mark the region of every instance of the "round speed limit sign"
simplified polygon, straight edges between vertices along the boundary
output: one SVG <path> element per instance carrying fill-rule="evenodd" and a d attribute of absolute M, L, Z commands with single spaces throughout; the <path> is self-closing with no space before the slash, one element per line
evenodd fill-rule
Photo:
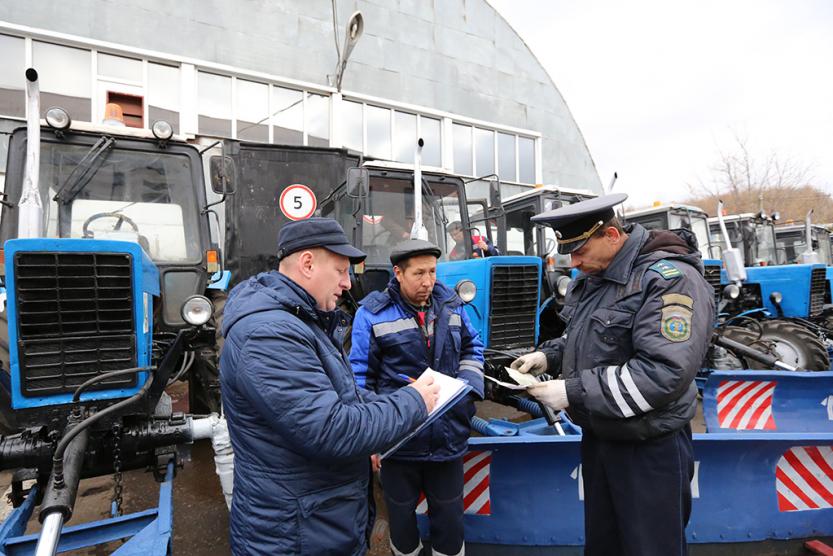
<path fill-rule="evenodd" d="M 282 213 L 290 220 L 301 220 L 309 218 L 314 212 L 317 206 L 317 200 L 314 194 L 310 188 L 301 184 L 294 184 L 285 188 L 280 196 L 280 208 Z"/>

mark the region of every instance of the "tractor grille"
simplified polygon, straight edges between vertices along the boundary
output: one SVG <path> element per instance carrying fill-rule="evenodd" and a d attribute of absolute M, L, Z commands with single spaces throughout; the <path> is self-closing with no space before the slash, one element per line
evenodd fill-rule
<path fill-rule="evenodd" d="M 714 289 L 715 301 L 719 302 L 722 294 L 721 277 L 720 275 L 721 265 L 705 265 L 704 276 L 706 280 Z"/>
<path fill-rule="evenodd" d="M 489 347 L 495 349 L 509 349 L 519 347 L 532 347 L 535 342 L 535 330 L 540 280 L 537 266 L 531 265 L 507 266 L 494 266 L 492 271 L 491 310 L 489 316 Z"/>
<path fill-rule="evenodd" d="M 17 312 L 18 348 L 22 391 L 24 395 L 45 396 L 73 392 L 75 388 L 88 379 L 102 373 L 136 366 L 137 359 L 131 272 L 132 260 L 129 254 L 22 252 L 16 254 L 14 265 Z M 91 389 L 134 386 L 136 382 L 136 375 L 105 380 Z"/>
<path fill-rule="evenodd" d="M 811 272 L 810 293 L 810 308 L 809 312 L 810 316 L 817 316 L 822 312 L 825 298 L 826 288 L 826 272 L 825 268 L 813 268 Z"/>

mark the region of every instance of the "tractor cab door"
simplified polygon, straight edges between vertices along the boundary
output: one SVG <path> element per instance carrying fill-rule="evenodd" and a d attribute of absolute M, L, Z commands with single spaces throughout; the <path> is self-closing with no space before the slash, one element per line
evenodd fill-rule
<path fill-rule="evenodd" d="M 340 187 L 321 205 L 320 216 L 335 218 L 341 223 L 354 245 L 368 255 L 364 264 L 354 268 L 354 285 L 352 295 L 358 301 L 370 292 L 384 289 L 392 274 L 390 255 L 397 244 L 410 238 L 414 222 L 414 190 L 413 173 L 409 170 L 369 168 L 366 174 L 367 184 L 359 191 L 348 191 L 346 187 Z M 423 173 L 422 206 L 423 223 L 428 233 L 428 240 L 439 246 L 442 251 L 441 262 L 453 256 L 455 243 L 447 228 L 448 223 L 462 219 L 463 228 L 469 225 L 468 214 L 461 210 L 465 202 L 465 193 L 460 179 Z"/>
<path fill-rule="evenodd" d="M 340 215 L 325 214 L 339 219 L 350 238 L 352 223 L 344 221 L 351 216 L 355 199 L 345 197 L 344 184 L 348 169 L 359 165 L 359 157 L 344 150 L 254 143 L 234 143 L 230 150 L 236 173 L 236 192 L 225 201 L 226 219 L 225 245 L 226 267 L 232 274 L 231 286 L 256 274 L 277 268 L 277 239 L 279 230 L 287 223 L 310 217 L 327 205 L 329 214 L 336 210 Z M 338 193 L 348 200 L 334 202 L 332 197 Z"/>

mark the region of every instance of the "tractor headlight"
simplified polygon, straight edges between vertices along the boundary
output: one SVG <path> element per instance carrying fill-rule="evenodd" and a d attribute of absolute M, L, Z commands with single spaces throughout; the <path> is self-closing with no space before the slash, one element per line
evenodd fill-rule
<path fill-rule="evenodd" d="M 782 292 L 774 291 L 770 294 L 770 299 L 773 304 L 776 305 L 780 305 L 783 299 L 783 295 L 780 293 Z"/>
<path fill-rule="evenodd" d="M 562 298 L 566 296 L 567 290 L 572 280 L 570 276 L 565 275 L 558 278 L 556 284 L 556 288 L 558 296 L 562 297 Z"/>
<path fill-rule="evenodd" d="M 61 131 L 68 129 L 71 124 L 71 119 L 68 113 L 64 109 L 57 107 L 52 107 L 47 110 L 45 117 L 47 124 L 52 128 L 56 130 Z"/>
<path fill-rule="evenodd" d="M 466 303 L 471 302 L 475 298 L 477 291 L 476 284 L 475 286 L 474 282 L 468 279 L 463 279 L 458 282 L 455 287 L 455 290 L 459 297 Z"/>
<path fill-rule="evenodd" d="M 731 300 L 735 300 L 739 297 L 741 292 L 740 287 L 735 284 L 728 284 L 723 290 L 723 298 Z"/>
<path fill-rule="evenodd" d="M 158 120 L 153 123 L 151 129 L 152 132 L 155 137 L 160 140 L 165 141 L 169 140 L 173 135 L 173 129 L 171 124 L 166 121 L 162 120 Z"/>
<path fill-rule="evenodd" d="M 188 324 L 195 326 L 200 326 L 206 323 L 211 318 L 213 310 L 212 303 L 205 297 L 201 295 L 193 295 L 185 300 L 181 308 L 181 315 Z"/>

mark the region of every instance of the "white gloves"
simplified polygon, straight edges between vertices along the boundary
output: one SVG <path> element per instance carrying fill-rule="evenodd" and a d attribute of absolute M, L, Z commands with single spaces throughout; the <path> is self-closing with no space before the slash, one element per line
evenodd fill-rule
<path fill-rule="evenodd" d="M 545 372 L 548 366 L 546 356 L 543 352 L 538 351 L 520 356 L 511 363 L 511 368 L 515 369 L 522 373 L 529 373 L 537 376 Z"/>
<path fill-rule="evenodd" d="M 539 384 L 528 388 L 528 392 L 542 403 L 556 411 L 566 408 L 569 404 L 566 391 L 565 381 L 560 379 L 542 382 Z"/>

